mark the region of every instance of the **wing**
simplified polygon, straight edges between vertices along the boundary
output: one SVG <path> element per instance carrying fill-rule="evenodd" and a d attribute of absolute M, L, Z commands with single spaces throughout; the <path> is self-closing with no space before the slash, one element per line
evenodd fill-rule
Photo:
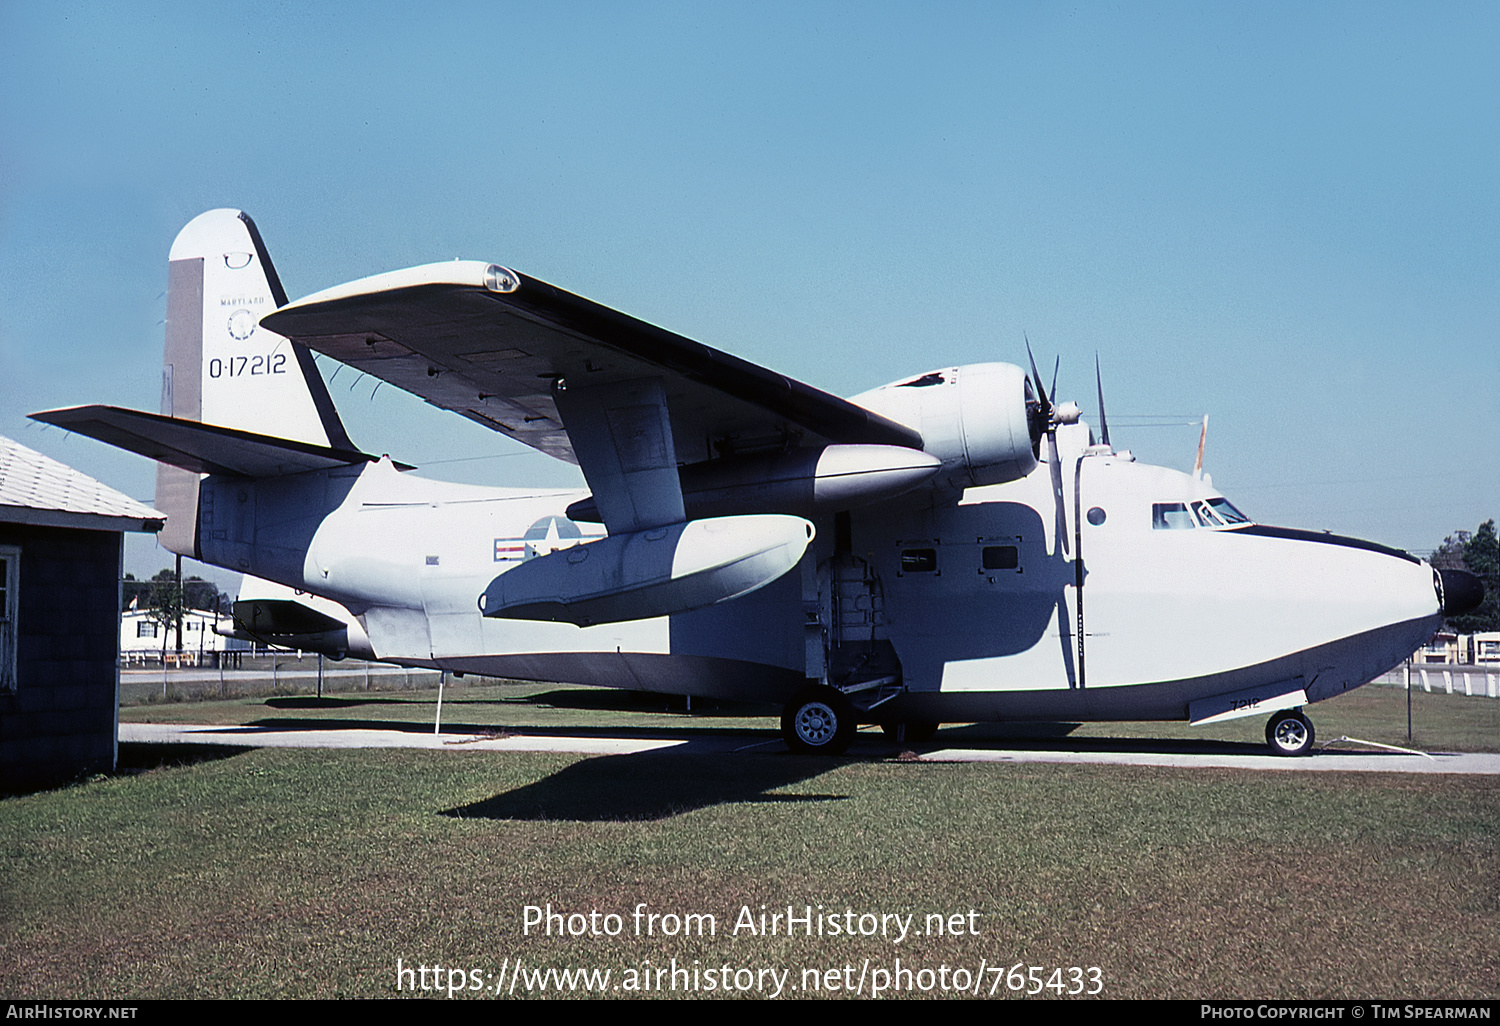
<path fill-rule="evenodd" d="M 578 449 L 589 441 L 569 437 L 556 399 L 560 388 L 583 394 L 613 394 L 643 380 L 658 383 L 669 423 L 670 461 L 675 467 L 729 456 L 844 443 L 863 443 L 922 448 L 920 433 L 842 399 L 511 270 L 479 262 L 457 261 L 379 275 L 316 294 L 273 312 L 262 321 L 266 328 L 560 459 L 588 464 Z"/>

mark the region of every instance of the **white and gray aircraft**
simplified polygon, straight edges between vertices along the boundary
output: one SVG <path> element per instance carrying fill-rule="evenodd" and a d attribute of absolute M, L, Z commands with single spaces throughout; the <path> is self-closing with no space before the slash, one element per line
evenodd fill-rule
<path fill-rule="evenodd" d="M 844 400 L 495 264 L 459 260 L 380 274 L 288 303 L 254 222 L 237 210 L 213 210 L 189 222 L 171 246 L 162 414 L 91 405 L 34 415 L 160 461 L 156 506 L 168 516 L 161 540 L 169 550 L 283 586 L 236 603 L 241 627 L 256 636 L 324 652 L 447 671 L 784 703 L 783 736 L 795 752 L 841 753 L 861 721 L 914 740 L 944 722 L 999 720 L 1218 720 L 1268 713 L 1267 743 L 1283 755 L 1307 753 L 1315 735 L 1301 708 L 1359 686 L 1405 659 L 1450 614 L 1475 605 L 1483 594 L 1476 578 L 1367 541 L 1255 523 L 1214 490 L 1208 477 L 1141 464 L 1110 446 L 1101 393 L 1098 443 L 1073 404 L 1057 405 L 1035 371 L 1001 363 L 939 367 Z M 350 442 L 311 356 L 315 351 L 582 468 L 588 493 L 471 486 L 427 480 Z"/>

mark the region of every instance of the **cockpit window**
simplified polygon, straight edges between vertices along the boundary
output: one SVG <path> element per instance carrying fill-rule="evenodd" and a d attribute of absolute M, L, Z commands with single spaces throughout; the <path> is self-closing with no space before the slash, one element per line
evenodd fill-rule
<path fill-rule="evenodd" d="M 1185 503 L 1174 502 L 1153 504 L 1153 529 L 1163 530 L 1190 529 L 1194 528 L 1194 521 Z"/>
<path fill-rule="evenodd" d="M 1227 524 L 1251 523 L 1250 518 L 1239 511 L 1226 498 L 1218 497 L 1207 500 L 1208 505 L 1219 518 Z"/>
<path fill-rule="evenodd" d="M 1191 529 L 1198 526 L 1213 529 L 1222 529 L 1252 521 L 1221 496 L 1205 500 L 1197 500 L 1190 503 L 1174 502 L 1153 504 L 1153 529 L 1164 530 Z"/>

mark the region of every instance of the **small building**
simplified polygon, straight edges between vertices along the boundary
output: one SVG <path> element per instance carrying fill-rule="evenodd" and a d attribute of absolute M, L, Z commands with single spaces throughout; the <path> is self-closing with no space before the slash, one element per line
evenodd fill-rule
<path fill-rule="evenodd" d="M 118 640 L 124 531 L 159 532 L 164 522 L 162 514 L 61 463 L 0 436 L 0 791 L 12 791 L 70 779 L 86 773 L 112 770 L 116 763 L 118 723 Z"/>
<path fill-rule="evenodd" d="M 234 629 L 233 617 L 219 615 L 210 610 L 188 609 L 182 613 L 182 648 L 179 653 L 175 645 L 175 626 L 163 624 L 149 609 L 132 608 L 121 614 L 119 647 L 120 659 L 124 666 L 160 665 L 164 657 L 168 663 L 196 666 L 218 666 L 223 652 L 246 652 L 250 647 L 248 642 L 228 636 Z"/>
<path fill-rule="evenodd" d="M 1453 664 L 1464 662 L 1464 645 L 1465 637 L 1444 629 L 1439 629 L 1425 645 L 1414 654 L 1413 661 L 1418 664 Z"/>
<path fill-rule="evenodd" d="M 1472 647 L 1471 660 L 1474 664 L 1493 666 L 1500 664 L 1500 632 L 1476 632 L 1471 639 Z"/>

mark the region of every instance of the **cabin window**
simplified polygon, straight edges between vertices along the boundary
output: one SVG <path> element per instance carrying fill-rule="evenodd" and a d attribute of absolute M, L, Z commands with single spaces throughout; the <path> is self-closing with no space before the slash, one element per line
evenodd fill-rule
<path fill-rule="evenodd" d="M 903 549 L 901 555 L 901 573 L 932 573 L 938 570 L 937 553 L 935 548 Z"/>
<path fill-rule="evenodd" d="M 1185 503 L 1153 503 L 1153 516 L 1152 525 L 1154 529 L 1163 530 L 1190 529 L 1194 527 L 1194 521 Z"/>
<path fill-rule="evenodd" d="M 1011 545 L 987 546 L 982 548 L 982 566 L 984 570 L 1016 570 L 1019 566 L 1018 547 Z"/>
<path fill-rule="evenodd" d="M 157 624 L 150 620 L 141 619 L 137 623 L 137 638 L 155 638 L 157 635 Z"/>

